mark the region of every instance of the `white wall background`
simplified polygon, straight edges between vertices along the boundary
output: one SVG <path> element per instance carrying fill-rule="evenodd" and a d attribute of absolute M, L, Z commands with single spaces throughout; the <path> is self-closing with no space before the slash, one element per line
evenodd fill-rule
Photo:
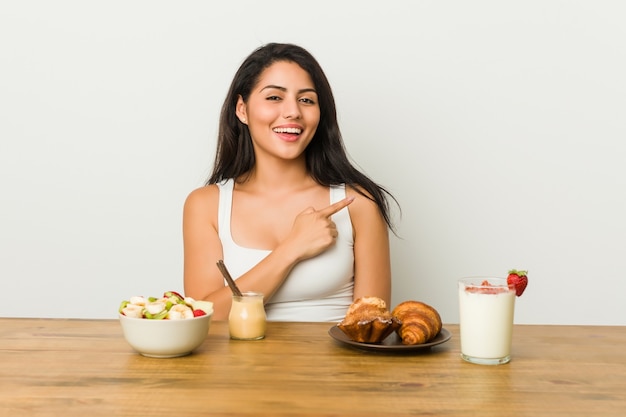
<path fill-rule="evenodd" d="M 182 290 L 181 212 L 186 195 L 204 182 L 212 163 L 219 110 L 231 78 L 245 56 L 263 43 L 274 41 L 300 43 L 318 58 L 334 86 L 342 130 L 351 156 L 364 171 L 396 194 L 404 213 L 398 224 L 399 237 L 392 240 L 394 281 L 393 304 L 412 297 L 436 305 L 446 322 L 457 322 L 456 279 L 469 274 L 504 275 L 509 268 L 529 268 L 531 284 L 516 306 L 516 323 L 626 325 L 626 272 L 623 266 L 626 250 L 626 4 L 620 0 L 446 1 L 170 1 L 18 1 L 0 0 L 0 280 L 3 293 L 0 316 L 114 318 L 120 300 L 136 294 L 154 295 L 168 289 Z"/>

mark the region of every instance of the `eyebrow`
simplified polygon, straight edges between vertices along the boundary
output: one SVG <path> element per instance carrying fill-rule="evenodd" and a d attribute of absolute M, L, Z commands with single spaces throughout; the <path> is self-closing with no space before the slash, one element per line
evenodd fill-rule
<path fill-rule="evenodd" d="M 264 87 L 259 91 L 263 91 L 266 89 L 277 89 L 283 91 L 287 91 L 287 88 L 276 85 L 268 85 Z M 317 94 L 317 91 L 313 88 L 306 88 L 304 89 L 298 90 L 298 94 L 309 92 L 313 92 L 313 93 Z"/>

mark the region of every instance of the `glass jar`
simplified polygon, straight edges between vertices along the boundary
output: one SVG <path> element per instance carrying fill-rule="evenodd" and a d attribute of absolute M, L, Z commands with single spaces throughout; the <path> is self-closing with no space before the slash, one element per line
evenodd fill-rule
<path fill-rule="evenodd" d="M 240 296 L 233 295 L 232 299 L 232 303 L 229 315 L 229 331 L 231 339 L 242 340 L 256 340 L 265 338 L 266 324 L 266 315 L 263 302 L 263 294 L 252 292 L 245 292 Z"/>

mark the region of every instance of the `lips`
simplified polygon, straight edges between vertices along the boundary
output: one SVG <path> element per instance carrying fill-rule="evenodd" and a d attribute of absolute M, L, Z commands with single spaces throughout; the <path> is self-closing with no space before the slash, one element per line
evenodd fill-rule
<path fill-rule="evenodd" d="M 271 130 L 275 133 L 283 140 L 289 142 L 293 142 L 297 140 L 300 136 L 304 130 L 299 126 L 279 126 L 281 127 L 276 127 Z"/>
<path fill-rule="evenodd" d="M 299 134 L 297 135 L 301 134 L 302 130 L 301 128 L 295 127 L 289 127 L 285 128 L 277 128 L 273 129 L 274 132 L 278 133 L 282 133 Z"/>

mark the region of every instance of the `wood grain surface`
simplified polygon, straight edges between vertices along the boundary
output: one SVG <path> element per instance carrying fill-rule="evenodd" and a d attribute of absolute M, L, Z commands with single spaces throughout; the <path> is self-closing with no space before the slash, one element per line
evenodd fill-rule
<path fill-rule="evenodd" d="M 452 334 L 450 341 L 422 352 L 405 354 L 362 351 L 335 341 L 328 334 L 330 323 L 268 323 L 267 338 L 259 341 L 233 341 L 229 339 L 227 322 L 214 321 L 204 344 L 189 356 L 171 359 L 148 358 L 135 353 L 124 340 L 118 320 L 81 320 L 0 318 L 0 416 L 257 416 L 569 416 L 626 416 L 626 327 L 582 326 L 514 326 L 512 362 L 499 366 L 483 366 L 466 363 L 460 359 L 458 325 L 444 325 Z"/>

